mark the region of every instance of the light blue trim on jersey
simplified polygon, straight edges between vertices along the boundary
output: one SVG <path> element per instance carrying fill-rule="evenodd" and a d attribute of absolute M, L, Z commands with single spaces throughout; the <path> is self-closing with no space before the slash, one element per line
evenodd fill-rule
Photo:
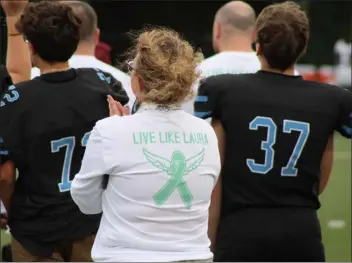
<path fill-rule="evenodd" d="M 203 117 L 209 116 L 210 117 L 212 113 L 212 111 L 207 111 L 209 112 L 196 112 L 194 113 L 196 117 L 201 118 L 205 118 Z"/>
<path fill-rule="evenodd" d="M 98 77 L 103 81 L 104 81 L 109 84 L 111 83 L 111 77 L 106 77 L 103 72 L 97 72 Z"/>
<path fill-rule="evenodd" d="M 352 128 L 347 126 L 348 125 L 343 125 L 345 126 L 342 126 L 343 131 L 350 136 L 352 136 Z"/>
<path fill-rule="evenodd" d="M 9 151 L 7 150 L 0 150 L 0 155 L 6 156 L 9 155 Z M 0 144 L 4 142 L 3 138 L 1 136 L 0 139 Z"/>
<path fill-rule="evenodd" d="M 6 156 L 9 155 L 9 151 L 5 150 L 1 150 L 0 153 L 0 155 Z"/>
<path fill-rule="evenodd" d="M 195 98 L 195 102 L 207 102 L 208 100 L 208 96 L 198 96 Z"/>

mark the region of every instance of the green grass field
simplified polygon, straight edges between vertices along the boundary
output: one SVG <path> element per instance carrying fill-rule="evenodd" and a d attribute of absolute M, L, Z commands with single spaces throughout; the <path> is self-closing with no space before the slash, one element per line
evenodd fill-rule
<path fill-rule="evenodd" d="M 327 261 L 332 262 L 352 262 L 351 253 L 352 253 L 351 248 L 351 194 L 351 142 L 340 137 L 341 136 L 336 136 L 335 143 L 335 158 L 333 171 L 327 188 L 321 197 L 322 208 L 319 210 L 320 220 L 323 231 L 323 235 L 327 258 Z M 1 246 L 10 241 L 10 236 L 3 231 L 1 233 Z"/>
<path fill-rule="evenodd" d="M 352 262 L 351 253 L 352 253 L 351 246 L 352 246 L 351 239 L 351 187 L 351 142 L 340 137 L 341 136 L 335 136 L 335 157 L 333 171 L 331 175 L 329 183 L 321 198 L 322 207 L 319 211 L 320 221 L 323 231 L 323 236 L 327 257 L 327 261 L 332 262 Z"/>

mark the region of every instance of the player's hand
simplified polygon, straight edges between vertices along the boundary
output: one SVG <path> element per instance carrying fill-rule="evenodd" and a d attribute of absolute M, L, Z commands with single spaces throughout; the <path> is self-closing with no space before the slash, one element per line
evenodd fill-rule
<path fill-rule="evenodd" d="M 16 17 L 22 14 L 23 10 L 24 10 L 28 3 L 28 0 L 1 0 L 0 2 L 3 9 L 6 15 L 6 17 Z"/>
<path fill-rule="evenodd" d="M 114 115 L 121 116 L 125 116 L 130 115 L 128 108 L 123 107 L 120 102 L 116 101 L 111 97 L 113 96 L 108 95 L 109 111 L 110 116 L 116 116 Z"/>

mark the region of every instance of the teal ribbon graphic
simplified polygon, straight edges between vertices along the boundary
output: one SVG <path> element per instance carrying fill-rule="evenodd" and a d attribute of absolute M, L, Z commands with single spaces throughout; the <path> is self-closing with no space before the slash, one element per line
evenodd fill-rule
<path fill-rule="evenodd" d="M 153 197 L 155 204 L 159 206 L 163 205 L 168 199 L 173 192 L 177 189 L 186 208 L 191 208 L 193 197 L 191 192 L 184 179 L 184 176 L 198 167 L 203 160 L 204 156 L 204 149 L 199 153 L 197 155 L 186 160 L 185 156 L 182 152 L 178 151 L 173 152 L 172 156 L 170 161 L 164 158 L 151 153 L 145 149 L 143 149 L 143 152 L 149 162 L 154 166 L 166 172 L 170 177 L 170 178 L 167 182 Z"/>
<path fill-rule="evenodd" d="M 185 174 L 186 170 L 186 160 L 184 154 L 178 151 L 173 153 L 171 160 L 171 177 L 161 190 L 156 193 L 153 198 L 156 204 L 160 206 L 166 201 L 173 192 L 177 189 L 183 201 L 187 208 L 190 208 L 193 198 L 192 194 L 183 178 Z"/>

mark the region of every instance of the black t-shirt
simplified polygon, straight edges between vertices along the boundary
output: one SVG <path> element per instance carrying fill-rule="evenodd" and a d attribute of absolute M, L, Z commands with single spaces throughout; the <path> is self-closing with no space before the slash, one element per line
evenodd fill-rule
<path fill-rule="evenodd" d="M 254 207 L 306 207 L 316 209 L 320 207 L 318 192 L 320 176 L 320 164 L 328 139 L 336 130 L 346 137 L 351 139 L 352 131 L 352 94 L 348 91 L 332 85 L 303 80 L 301 76 L 290 76 L 262 71 L 255 74 L 227 75 L 214 76 L 203 80 L 199 88 L 199 93 L 195 103 L 195 115 L 204 118 L 212 118 L 221 122 L 224 128 L 226 140 L 224 162 L 222 169 L 223 195 L 222 202 L 222 218 L 241 208 Z"/>
<path fill-rule="evenodd" d="M 73 201 L 70 194 L 70 185 L 73 178 L 79 171 L 89 135 L 96 122 L 109 116 L 107 95 L 110 94 L 124 105 L 128 102 L 128 98 L 120 83 L 108 74 L 94 69 L 72 69 L 68 71 L 45 74 L 30 81 L 23 82 L 8 90 L 1 101 L 0 116 L 0 135 L 3 139 L 3 147 L 9 154 L 2 161 L 10 160 L 14 162 L 19 172 L 11 202 L 9 214 L 9 226 L 14 237 L 32 253 L 46 256 L 51 255 L 55 241 L 80 238 L 97 233 L 101 215 L 87 216 L 81 213 L 79 209 Z"/>

